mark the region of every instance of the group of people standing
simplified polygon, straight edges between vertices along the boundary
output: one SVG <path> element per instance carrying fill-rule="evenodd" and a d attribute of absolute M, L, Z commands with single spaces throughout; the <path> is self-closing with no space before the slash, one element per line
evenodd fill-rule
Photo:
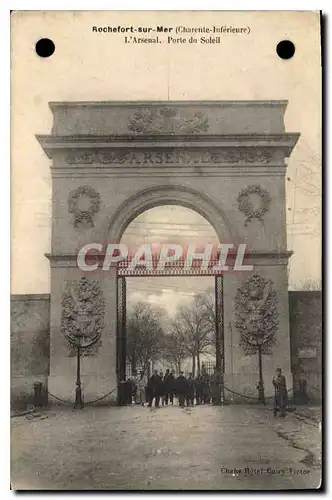
<path fill-rule="evenodd" d="M 203 368 L 202 373 L 197 375 L 195 379 L 191 372 L 187 378 L 181 370 L 179 377 L 176 377 L 173 370 L 167 369 L 165 373 L 155 370 L 150 378 L 142 371 L 137 376 L 135 372 L 128 380 L 124 382 L 125 387 L 124 396 L 124 404 L 132 404 L 133 400 L 137 404 L 152 406 L 158 407 L 162 405 L 174 404 L 174 398 L 177 397 L 180 407 L 189 406 L 193 406 L 196 400 L 196 405 L 205 404 L 219 404 L 222 386 L 222 378 L 216 367 L 211 375 Z M 275 415 L 285 416 L 288 403 L 288 393 L 286 385 L 286 379 L 282 373 L 282 369 L 278 368 L 272 382 L 275 389 L 274 408 Z"/>
<path fill-rule="evenodd" d="M 176 377 L 173 370 L 167 369 L 165 373 L 155 370 L 149 380 L 142 370 L 139 375 L 134 374 L 131 378 L 132 389 L 132 393 L 135 403 L 143 405 L 147 403 L 149 407 L 156 406 L 173 404 L 175 395 L 178 399 L 179 405 L 181 407 L 194 405 L 195 399 L 197 405 L 202 404 L 209 404 L 212 400 L 212 404 L 217 404 L 221 388 L 221 378 L 216 368 L 211 376 L 205 371 L 194 378 L 191 372 L 187 378 L 182 371 L 178 377 Z"/>

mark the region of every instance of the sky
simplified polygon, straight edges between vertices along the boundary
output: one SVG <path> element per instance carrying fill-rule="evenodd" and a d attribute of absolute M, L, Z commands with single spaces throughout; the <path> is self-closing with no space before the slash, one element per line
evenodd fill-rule
<path fill-rule="evenodd" d="M 49 101 L 151 100 L 288 100 L 285 121 L 286 132 L 299 132 L 301 136 L 289 160 L 286 179 L 288 248 L 295 252 L 290 260 L 289 283 L 291 289 L 300 288 L 306 280 L 320 281 L 321 258 L 321 86 L 319 14 L 306 12 L 31 12 L 25 11 L 12 14 L 12 104 L 11 143 L 12 199 L 11 293 L 50 293 L 50 275 L 49 262 L 43 254 L 51 252 L 51 208 L 52 192 L 50 168 L 51 163 L 35 138 L 35 134 L 50 134 L 52 127 L 52 115 L 48 105 Z M 184 25 L 192 27 L 218 25 L 250 26 L 250 35 L 245 37 L 223 36 L 221 45 L 199 46 L 153 45 L 131 46 L 125 45 L 120 35 L 92 33 L 92 25 L 158 25 L 169 26 Z M 180 207 L 160 207 L 144 213 L 130 225 L 125 236 L 134 235 L 142 238 L 166 236 L 174 240 L 180 234 L 198 238 L 212 230 L 206 221 L 196 214 Z M 181 284 L 181 295 L 177 295 L 178 283 L 162 280 L 156 289 L 156 280 L 148 292 L 138 278 L 129 288 L 133 297 L 148 296 L 148 300 L 158 304 L 165 303 L 170 311 L 176 302 L 190 296 L 194 278 Z M 47 36 L 55 40 L 56 50 L 50 59 L 39 58 L 33 49 L 40 36 Z M 287 61 L 278 58 L 274 50 L 280 39 L 292 39 L 296 47 L 295 57 Z M 200 288 L 209 287 L 209 277 L 205 286 L 201 281 Z"/>
<path fill-rule="evenodd" d="M 218 239 L 212 226 L 201 216 L 192 210 L 183 207 L 171 206 L 161 206 L 149 210 L 140 215 L 128 226 L 121 239 L 121 243 L 125 243 L 128 247 L 132 245 L 138 246 L 145 243 L 166 243 L 187 245 L 192 242 L 198 244 L 203 241 L 209 243 L 218 243 Z M 179 304 L 189 304 L 196 293 L 213 293 L 214 277 L 185 277 L 181 277 L 127 278 L 127 289 L 128 305 L 141 301 L 145 301 L 151 304 L 166 309 L 170 316 L 174 315 Z"/>

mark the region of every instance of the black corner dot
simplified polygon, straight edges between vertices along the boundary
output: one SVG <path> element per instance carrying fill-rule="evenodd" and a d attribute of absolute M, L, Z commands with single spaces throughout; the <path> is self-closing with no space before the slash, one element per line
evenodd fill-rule
<path fill-rule="evenodd" d="M 282 59 L 288 59 L 292 58 L 295 52 L 295 45 L 289 40 L 282 40 L 277 44 L 276 51 L 278 56 Z"/>
<path fill-rule="evenodd" d="M 43 38 L 37 41 L 35 48 L 36 52 L 40 57 L 46 58 L 49 57 L 54 53 L 55 49 L 55 45 L 53 41 L 47 38 Z"/>

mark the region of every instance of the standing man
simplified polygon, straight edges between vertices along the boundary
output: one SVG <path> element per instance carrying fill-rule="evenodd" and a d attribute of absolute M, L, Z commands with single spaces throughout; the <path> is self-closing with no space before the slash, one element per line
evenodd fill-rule
<path fill-rule="evenodd" d="M 202 375 L 202 389 L 203 403 L 205 404 L 209 404 L 211 396 L 210 395 L 210 377 L 205 369 Z"/>
<path fill-rule="evenodd" d="M 176 393 L 179 400 L 179 404 L 180 408 L 185 406 L 185 401 L 187 393 L 187 389 L 188 385 L 187 384 L 187 380 L 185 377 L 183 372 L 181 371 L 179 376 L 176 380 Z"/>
<path fill-rule="evenodd" d="M 165 388 L 164 375 L 162 371 L 159 374 L 160 379 L 159 390 L 159 398 L 161 399 L 162 405 L 163 407 L 165 403 L 164 395 L 165 397 Z"/>
<path fill-rule="evenodd" d="M 170 391 L 169 383 L 170 371 L 168 368 L 165 373 L 163 382 L 164 384 L 164 404 L 168 406 L 168 402 Z"/>
<path fill-rule="evenodd" d="M 146 401 L 146 392 L 147 380 L 147 376 L 143 373 L 145 372 L 141 370 L 140 372 L 140 376 L 138 377 L 137 386 L 137 395 L 138 403 L 144 406 L 144 405 Z"/>
<path fill-rule="evenodd" d="M 192 373 L 189 373 L 189 376 L 187 380 L 187 389 L 186 400 L 187 406 L 193 406 L 194 404 L 195 385 L 195 381 L 192 375 Z"/>
<path fill-rule="evenodd" d="M 282 374 L 281 368 L 276 368 L 276 376 L 274 376 L 272 382 L 275 388 L 275 400 L 276 410 L 280 410 L 280 417 L 286 417 L 287 395 L 286 378 Z"/>
<path fill-rule="evenodd" d="M 129 380 L 120 380 L 119 393 L 119 403 L 121 406 L 125 405 L 132 404 L 132 390 L 131 381 Z"/>
<path fill-rule="evenodd" d="M 196 405 L 198 405 L 202 403 L 203 389 L 202 380 L 202 376 L 199 374 L 198 374 L 195 380 L 195 385 L 196 401 Z"/>
<path fill-rule="evenodd" d="M 135 380 L 135 371 L 131 376 L 130 375 L 126 381 L 126 404 L 133 404 L 133 398 L 135 398 L 136 391 Z"/>
<path fill-rule="evenodd" d="M 175 386 L 176 380 L 174 374 L 174 370 L 171 370 L 170 374 L 168 378 L 168 387 L 170 403 L 173 405 L 174 400 Z"/>
<path fill-rule="evenodd" d="M 138 400 L 138 386 L 139 376 L 138 376 L 136 371 L 134 371 L 131 378 L 133 386 L 132 387 L 132 395 L 134 399 L 135 404 L 137 404 Z"/>
<path fill-rule="evenodd" d="M 148 382 L 148 394 L 149 402 L 148 406 L 152 408 L 153 399 L 155 399 L 155 408 L 159 407 L 160 395 L 160 391 L 161 379 L 156 369 L 153 374 L 150 378 Z"/>
<path fill-rule="evenodd" d="M 214 367 L 214 371 L 211 377 L 211 387 L 212 405 L 216 405 L 220 404 L 221 400 L 221 377 L 219 372 L 216 367 Z"/>

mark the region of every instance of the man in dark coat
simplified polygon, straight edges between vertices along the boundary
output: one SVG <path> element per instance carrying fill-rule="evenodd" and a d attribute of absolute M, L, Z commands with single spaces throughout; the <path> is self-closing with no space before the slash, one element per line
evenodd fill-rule
<path fill-rule="evenodd" d="M 203 403 L 205 404 L 209 404 L 210 402 L 211 397 L 210 390 L 210 378 L 209 374 L 205 371 L 202 375 L 202 385 L 203 399 Z"/>
<path fill-rule="evenodd" d="M 125 390 L 126 394 L 125 398 L 126 400 L 126 404 L 132 404 L 135 391 L 135 385 L 134 378 L 133 376 L 129 376 L 125 383 Z"/>
<path fill-rule="evenodd" d="M 280 417 L 286 417 L 287 398 L 287 394 L 286 379 L 282 374 L 282 370 L 278 367 L 276 370 L 276 376 L 274 376 L 272 382 L 275 388 L 275 403 L 276 413 L 279 409 Z"/>
<path fill-rule="evenodd" d="M 173 405 L 174 400 L 175 386 L 176 381 L 173 370 L 172 369 L 168 378 L 168 390 L 170 403 Z"/>
<path fill-rule="evenodd" d="M 192 375 L 192 373 L 189 373 L 189 376 L 187 380 L 187 387 L 186 400 L 187 406 L 192 406 L 194 405 L 195 385 L 195 381 Z"/>
<path fill-rule="evenodd" d="M 221 403 L 221 376 L 219 370 L 218 371 L 216 367 L 214 367 L 214 371 L 211 377 L 210 382 L 211 389 L 212 403 L 213 405 L 217 405 Z"/>
<path fill-rule="evenodd" d="M 159 397 L 162 403 L 162 406 L 164 406 L 165 402 L 164 395 L 165 397 L 165 388 L 164 375 L 162 371 L 159 373 L 160 381 L 159 388 L 158 393 L 159 391 Z"/>
<path fill-rule="evenodd" d="M 132 382 L 130 378 L 129 379 L 120 381 L 119 392 L 119 403 L 122 407 L 122 405 L 127 405 L 132 404 Z"/>
<path fill-rule="evenodd" d="M 170 371 L 168 368 L 165 373 L 163 381 L 164 385 L 164 401 L 165 405 L 168 405 L 169 395 L 169 383 Z"/>
<path fill-rule="evenodd" d="M 185 401 L 188 387 L 187 380 L 185 377 L 183 371 L 182 373 L 181 371 L 179 376 L 176 380 L 176 393 L 179 400 L 179 404 L 180 408 L 185 406 Z"/>
<path fill-rule="evenodd" d="M 164 401 L 165 399 L 165 404 L 168 405 L 168 400 L 173 406 L 175 387 L 175 381 L 174 372 L 167 369 L 164 378 L 165 392 Z"/>
<path fill-rule="evenodd" d="M 199 374 L 198 374 L 195 380 L 195 386 L 196 400 L 196 404 L 198 405 L 202 403 L 203 391 L 203 387 L 202 376 Z"/>
<path fill-rule="evenodd" d="M 148 382 L 148 391 L 147 389 L 148 395 L 149 407 L 152 407 L 153 399 L 155 399 L 155 407 L 159 407 L 160 398 L 161 384 L 162 380 L 159 375 L 157 369 L 156 371 L 155 369 L 153 374 L 150 378 Z"/>

